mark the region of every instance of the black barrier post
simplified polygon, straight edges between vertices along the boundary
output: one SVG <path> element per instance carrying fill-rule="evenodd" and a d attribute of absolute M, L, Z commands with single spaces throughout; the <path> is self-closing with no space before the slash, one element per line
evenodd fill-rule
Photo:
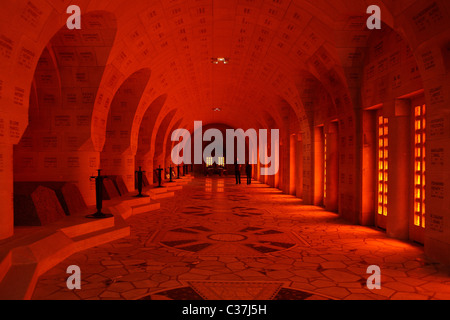
<path fill-rule="evenodd" d="M 141 170 L 141 166 L 139 166 L 139 171 L 135 171 L 135 177 L 137 180 L 137 188 L 139 193 L 134 197 L 149 197 L 148 195 L 142 194 L 143 184 L 143 174 L 146 172 Z"/>
<path fill-rule="evenodd" d="M 113 217 L 113 215 L 111 214 L 106 214 L 102 213 L 103 188 L 103 180 L 109 178 L 106 176 L 102 176 L 101 173 L 101 169 L 98 169 L 98 175 L 96 176 L 92 176 L 91 175 L 90 180 L 95 179 L 96 187 L 96 205 L 97 211 L 95 214 L 87 215 L 86 218 L 95 219 L 101 219 Z"/>
<path fill-rule="evenodd" d="M 180 176 L 180 165 L 177 165 L 177 179 L 181 179 Z"/>
<path fill-rule="evenodd" d="M 162 173 L 163 169 L 161 167 L 160 165 L 158 169 L 155 170 L 159 173 L 157 175 L 158 181 L 158 185 L 157 187 L 159 188 L 163 186 L 161 186 L 162 178 Z"/>
<path fill-rule="evenodd" d="M 170 178 L 169 182 L 173 182 L 172 177 L 172 167 L 170 163 L 169 168 Z"/>

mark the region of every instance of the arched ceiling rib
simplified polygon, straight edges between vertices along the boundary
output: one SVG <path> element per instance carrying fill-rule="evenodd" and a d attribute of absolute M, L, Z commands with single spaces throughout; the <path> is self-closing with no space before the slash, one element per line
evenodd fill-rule
<path fill-rule="evenodd" d="M 211 108 L 218 107 L 231 111 L 220 116 L 225 122 L 233 122 L 245 109 L 248 114 L 254 114 L 265 108 L 271 113 L 279 107 L 270 103 L 280 97 L 297 109 L 303 107 L 293 80 L 299 72 L 306 70 L 315 75 L 327 90 L 336 83 L 329 79 L 338 79 L 340 92 L 333 92 L 351 108 L 351 94 L 341 92 L 347 90 L 348 68 L 360 66 L 361 57 L 360 48 L 366 46 L 368 30 L 365 26 L 367 5 L 375 4 L 380 5 L 383 11 L 383 18 L 387 24 L 393 25 L 390 10 L 398 12 L 412 1 L 399 1 L 402 5 L 387 0 L 388 8 L 381 0 L 356 2 L 349 0 L 237 0 L 223 1 L 201 0 L 137 0 L 132 3 L 124 0 L 87 0 L 79 2 L 83 15 L 82 26 L 89 28 L 99 26 L 98 19 L 86 16 L 101 11 L 108 11 L 118 19 L 102 19 L 101 28 L 111 29 L 117 25 L 117 33 L 95 101 L 91 124 L 92 140 L 96 149 L 100 150 L 105 140 L 107 111 L 116 91 L 129 76 L 139 69 L 150 68 L 155 76 L 154 86 L 143 95 L 148 95 L 150 101 L 164 93 L 179 102 L 176 108 L 186 113 L 195 114 L 197 119 L 215 119 L 211 114 Z M 64 24 L 67 15 L 63 4 L 48 5 L 46 0 L 33 0 L 34 5 L 43 8 L 44 15 L 36 26 L 36 31 L 28 30 L 25 36 L 45 43 L 49 36 Z M 231 60 L 229 65 L 211 65 L 211 57 L 225 56 Z M 90 38 L 88 32 L 82 30 L 77 33 L 85 42 L 103 40 Z M 95 54 L 105 58 L 108 54 L 100 49 Z M 84 57 L 86 64 L 93 58 L 92 54 Z M 113 39 L 106 34 L 101 37 L 107 42 Z M 279 86 L 280 79 L 284 79 L 285 86 Z M 260 103 L 261 99 L 270 102 Z M 61 19 L 55 19 L 59 14 Z"/>
<path fill-rule="evenodd" d="M 295 107 L 302 108 L 294 81 L 298 74 L 305 70 L 317 74 L 320 81 L 326 80 L 325 87 L 335 85 L 331 78 L 341 82 L 340 90 L 345 87 L 345 73 L 342 67 L 352 66 L 358 54 L 356 47 L 365 45 L 367 34 L 365 24 L 367 6 L 363 3 L 356 7 L 349 1 L 299 1 L 239 0 L 222 2 L 205 0 L 201 1 L 135 1 L 131 7 L 117 0 L 115 10 L 120 11 L 118 40 L 111 54 L 109 62 L 113 71 L 109 77 L 123 78 L 137 69 L 148 65 L 155 74 L 161 74 L 159 81 L 155 81 L 153 89 L 157 95 L 166 94 L 177 99 L 180 104 L 175 107 L 188 115 L 195 116 L 194 120 L 217 121 L 217 115 L 211 110 L 219 106 L 223 111 L 219 117 L 227 122 L 234 123 L 238 117 L 257 114 L 263 107 L 272 112 L 279 107 L 271 103 L 281 97 Z M 231 59 L 228 65 L 211 63 L 211 58 L 221 56 Z M 103 90 L 112 90 L 103 84 Z M 105 84 L 109 82 L 106 76 Z"/>

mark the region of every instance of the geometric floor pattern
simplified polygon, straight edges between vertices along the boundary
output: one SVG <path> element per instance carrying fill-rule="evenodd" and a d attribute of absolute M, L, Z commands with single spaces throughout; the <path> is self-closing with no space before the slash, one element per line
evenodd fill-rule
<path fill-rule="evenodd" d="M 288 232 L 280 231 L 272 228 L 248 227 L 243 228 L 238 225 L 230 225 L 226 227 L 222 225 L 218 228 L 213 225 L 209 226 L 204 224 L 204 225 L 182 227 L 170 230 L 164 233 L 160 243 L 166 246 L 202 255 L 209 255 L 215 256 L 220 255 L 243 256 L 262 256 L 267 253 L 276 252 L 282 250 L 292 249 L 301 242 L 293 235 Z"/>
<path fill-rule="evenodd" d="M 186 286 L 174 289 L 164 290 L 147 295 L 138 300 L 331 300 L 326 296 L 300 290 L 282 287 L 286 284 L 282 282 L 241 282 L 209 281 L 188 281 Z"/>
<path fill-rule="evenodd" d="M 196 178 L 181 190 L 175 192 L 175 197 L 163 199 L 159 210 L 132 216 L 127 221 L 131 228 L 131 236 L 75 254 L 53 268 L 39 278 L 32 299 L 83 299 L 206 300 L 270 299 L 291 300 L 320 299 L 358 300 L 413 299 L 417 300 L 450 299 L 450 269 L 427 260 L 420 245 L 389 238 L 381 230 L 349 224 L 334 213 L 328 212 L 319 207 L 302 205 L 301 200 L 260 183 L 236 186 L 232 177 Z M 81 270 L 81 290 L 67 290 L 67 267 L 71 265 L 78 265 Z M 369 275 L 366 270 L 372 264 L 381 268 L 381 289 L 370 290 L 366 284 Z"/>

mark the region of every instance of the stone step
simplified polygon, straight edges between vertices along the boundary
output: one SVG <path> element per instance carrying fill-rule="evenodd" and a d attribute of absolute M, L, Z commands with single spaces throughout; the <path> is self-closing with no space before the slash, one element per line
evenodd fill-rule
<path fill-rule="evenodd" d="M 12 264 L 12 255 L 10 250 L 3 258 L 4 259 L 0 260 L 0 284 L 6 275 Z"/>
<path fill-rule="evenodd" d="M 160 209 L 160 203 L 153 203 L 151 204 L 147 204 L 135 206 L 132 208 L 133 212 L 133 215 L 157 210 Z"/>
<path fill-rule="evenodd" d="M 182 190 L 183 188 L 182 186 L 178 185 L 176 186 L 172 186 L 168 187 L 168 191 L 173 191 Z"/>
<path fill-rule="evenodd" d="M 153 194 L 157 194 L 164 193 L 168 191 L 166 186 L 160 188 L 156 187 L 153 187 L 149 189 L 148 190 L 147 188 L 145 193 Z"/>
<path fill-rule="evenodd" d="M 68 237 L 73 238 L 105 229 L 110 228 L 114 226 L 114 219 L 100 219 L 98 220 L 86 219 L 86 222 L 63 228 L 59 229 L 65 233 Z"/>
<path fill-rule="evenodd" d="M 174 192 L 168 192 L 164 193 L 151 195 L 151 199 L 155 200 L 160 199 L 172 197 L 174 197 Z"/>
<path fill-rule="evenodd" d="M 60 229 L 30 244 L 15 248 L 11 250 L 8 268 L 3 268 L 6 264 L 2 261 L 2 271 L 5 275 L 0 283 L 0 300 L 24 300 L 31 299 L 38 278 L 59 263 L 75 253 L 116 240 L 126 237 L 130 235 L 130 228 L 121 216 L 98 220 L 93 220 L 90 227 L 83 226 L 78 229 L 71 227 L 65 227 L 67 234 Z"/>
<path fill-rule="evenodd" d="M 30 299 L 34 290 L 38 278 L 36 275 L 37 263 L 31 263 L 29 264 L 22 264 L 11 266 L 8 271 L 4 278 L 0 283 L 0 300 L 19 300 Z"/>
<path fill-rule="evenodd" d="M 126 224 L 119 226 L 114 226 L 114 227 L 83 235 L 72 239 L 74 242 L 74 246 L 76 246 L 77 252 L 88 249 L 92 247 L 97 246 L 108 243 L 112 241 L 120 239 L 126 237 L 130 235 L 130 227 Z"/>
<path fill-rule="evenodd" d="M 146 204 L 148 204 L 150 200 L 150 197 L 146 196 L 148 197 L 133 197 L 122 199 L 120 199 L 120 203 L 126 204 L 127 205 L 131 207 Z"/>
<path fill-rule="evenodd" d="M 111 205 L 105 209 L 105 213 L 111 213 L 115 216 L 120 216 L 124 219 L 131 217 L 134 213 L 133 207 L 136 207 L 150 205 L 150 196 L 145 197 L 131 197 L 117 202 Z"/>
<path fill-rule="evenodd" d="M 162 185 L 167 188 L 174 185 L 177 185 L 177 181 L 175 180 L 174 180 L 171 182 L 167 180 L 168 181 L 163 181 Z"/>

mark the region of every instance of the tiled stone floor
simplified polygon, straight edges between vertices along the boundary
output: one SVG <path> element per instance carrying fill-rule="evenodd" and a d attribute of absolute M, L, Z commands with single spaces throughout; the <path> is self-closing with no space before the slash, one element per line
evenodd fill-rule
<path fill-rule="evenodd" d="M 162 199 L 160 210 L 131 217 L 128 222 L 131 226 L 131 236 L 74 255 L 39 278 L 33 299 L 205 299 L 367 299 L 450 299 L 450 268 L 427 261 L 421 246 L 388 238 L 383 232 L 370 228 L 347 224 L 336 215 L 317 207 L 302 205 L 301 200 L 259 183 L 236 186 L 233 178 L 198 178 L 175 194 L 175 198 Z M 66 268 L 72 264 L 81 267 L 82 289 L 73 291 L 66 289 Z M 369 265 L 378 265 L 381 269 L 381 290 L 369 290 L 365 283 L 369 276 L 366 272 Z"/>

